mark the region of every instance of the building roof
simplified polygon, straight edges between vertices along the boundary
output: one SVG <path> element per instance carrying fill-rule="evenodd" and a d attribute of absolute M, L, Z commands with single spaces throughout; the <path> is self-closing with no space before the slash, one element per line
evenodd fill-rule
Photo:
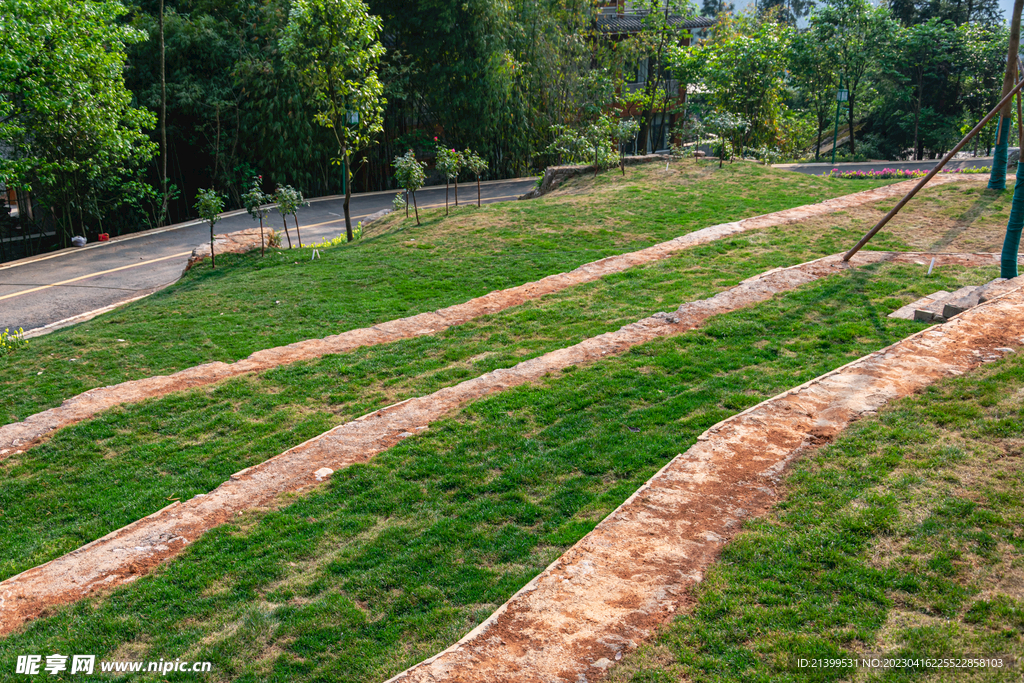
<path fill-rule="evenodd" d="M 605 33 L 620 34 L 637 33 L 643 29 L 643 20 L 650 13 L 642 12 L 630 12 L 626 13 L 603 13 L 596 15 L 595 19 L 598 29 Z M 669 15 L 669 23 L 674 26 L 678 26 L 685 29 L 697 29 L 708 28 L 714 25 L 715 21 L 714 17 L 701 17 L 689 18 L 678 15 Z"/>

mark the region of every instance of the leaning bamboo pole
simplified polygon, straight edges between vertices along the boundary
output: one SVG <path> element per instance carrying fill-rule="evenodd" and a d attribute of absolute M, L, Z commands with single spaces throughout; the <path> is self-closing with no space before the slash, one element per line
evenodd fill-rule
<path fill-rule="evenodd" d="M 844 256 L 842 260 L 846 263 L 891 220 L 946 164 L 1010 102 L 1014 96 L 1024 88 L 1024 80 L 1016 84 L 999 102 L 966 136 L 900 200 L 895 207 L 891 210 L 851 249 Z"/>

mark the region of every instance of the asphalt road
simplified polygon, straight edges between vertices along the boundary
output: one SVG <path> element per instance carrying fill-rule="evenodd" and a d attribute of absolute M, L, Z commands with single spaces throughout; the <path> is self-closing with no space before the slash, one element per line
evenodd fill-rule
<path fill-rule="evenodd" d="M 0 330 L 23 328 L 26 332 L 144 295 L 173 282 L 180 277 L 192 248 L 210 237 L 207 224 L 194 221 L 117 238 L 108 242 L 67 249 L 40 256 L 0 265 Z M 333 238 L 344 232 L 343 197 L 312 199 L 310 205 L 299 209 L 298 216 L 304 243 L 329 237 Z M 481 191 L 484 203 L 512 200 L 534 188 L 534 178 L 484 182 Z M 391 208 L 394 192 L 353 195 L 350 206 L 353 223 L 377 211 Z M 246 212 L 228 212 L 215 226 L 219 234 L 258 226 Z M 443 205 L 445 189 L 433 187 L 417 191 L 419 208 Z M 460 201 L 476 200 L 476 186 L 466 185 L 460 188 Z M 279 230 L 281 223 L 280 213 L 273 209 L 266 224 Z"/>

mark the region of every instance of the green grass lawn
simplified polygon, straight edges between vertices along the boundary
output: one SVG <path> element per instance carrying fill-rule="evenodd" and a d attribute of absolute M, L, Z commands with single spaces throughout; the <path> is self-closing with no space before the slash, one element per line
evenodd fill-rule
<path fill-rule="evenodd" d="M 107 411 L 94 419 L 61 430 L 46 443 L 0 463 L 0 580 L 59 556 L 167 505 L 212 490 L 235 471 L 259 463 L 335 426 L 392 403 L 432 391 L 585 339 L 691 300 L 705 298 L 752 275 L 774 268 L 792 265 L 835 252 L 856 238 L 857 228 L 846 227 L 809 232 L 797 225 L 745 234 L 680 253 L 669 259 L 616 274 L 437 334 L 331 356 Z M 886 312 L 937 289 L 956 289 L 962 281 L 981 282 L 982 274 L 944 268 L 934 278 L 908 277 L 903 283 L 892 282 L 882 305 Z"/>
<path fill-rule="evenodd" d="M 483 400 L 364 464 L 338 471 L 328 486 L 272 512 L 253 513 L 211 532 L 155 574 L 104 597 L 64 608 L 0 642 L 0 663 L 21 652 L 82 651 L 107 657 L 154 658 L 170 656 L 215 662 L 210 680 L 379 681 L 455 641 L 590 529 L 673 456 L 689 447 L 705 428 L 727 416 L 920 329 L 915 323 L 888 319 L 884 315 L 909 296 L 954 284 L 963 273 L 957 268 L 925 280 L 921 266 L 887 265 L 840 274 L 749 309 L 717 317 L 700 330 L 639 346 L 623 356 L 562 373 L 538 385 L 521 387 Z M 274 371 L 302 374 L 305 366 Z M 975 272 L 972 281 L 992 276 Z"/>
<path fill-rule="evenodd" d="M 224 257 L 215 271 L 206 263 L 190 271 L 179 283 L 153 296 L 95 320 L 33 340 L 16 354 L 0 358 L 0 421 L 15 421 L 88 389 L 186 368 L 203 362 L 237 360 L 257 350 L 357 328 L 458 303 L 490 291 L 529 282 L 613 254 L 634 250 L 707 226 L 808 203 L 888 183 L 829 180 L 739 163 L 723 167 L 676 163 L 667 174 L 661 164 L 630 168 L 625 178 L 613 173 L 573 181 L 562 195 L 477 207 L 461 207 L 446 219 L 442 210 L 423 211 L 423 227 L 396 215 L 371 230 L 376 235 L 346 247 L 322 250 L 323 260 L 309 261 L 293 252 L 273 250 L 266 256 Z"/>
<path fill-rule="evenodd" d="M 832 445 L 796 464 L 786 483 L 786 498 L 768 517 L 748 523 L 744 532 L 730 543 L 698 589 L 696 609 L 672 623 L 655 642 L 627 658 L 611 681 L 639 683 L 754 681 L 1020 681 L 1024 651 L 1024 357 L 1011 353 L 1009 358 L 896 403 L 875 417 L 854 425 Z M 837 668 L 814 671 L 800 668 L 793 658 L 848 658 L 869 654 L 893 658 L 1010 657 L 1017 661 L 1013 670 L 938 670 L 917 666 L 883 672 Z"/>
<path fill-rule="evenodd" d="M 708 426 L 755 403 L 919 330 L 916 323 L 887 319 L 886 313 L 926 293 L 990 280 L 998 269 L 943 268 L 927 279 L 924 266 L 882 265 L 838 275 L 752 308 L 712 319 L 704 328 L 480 401 L 367 463 L 338 472 L 329 485 L 305 497 L 289 497 L 279 510 L 250 513 L 210 533 L 155 574 L 106 596 L 63 608 L 0 641 L 0 671 L 24 652 L 89 652 L 108 658 L 213 660 L 212 680 L 379 681 L 454 642 L 585 533 Z M 360 414 L 561 347 L 735 284 L 749 275 L 840 251 L 854 242 L 880 213 L 877 206 L 719 241 L 430 336 L 305 362 L 116 410 L 56 433 L 49 442 L 0 464 L 0 579 L 55 557 L 168 504 L 214 488 L 230 475 Z M 738 164 L 711 178 L 648 167 L 625 183 L 611 175 L 571 183 L 559 197 L 428 217 L 422 229 L 392 218 L 374 239 L 325 252 L 324 261 L 295 263 L 282 257 L 229 256 L 215 273 L 203 267 L 174 288 L 108 317 L 44 339 L 0 362 L 34 382 L 37 362 L 67 365 L 67 356 L 84 359 L 86 375 L 51 379 L 33 396 L 13 397 L 12 415 L 25 415 L 78 389 L 119 379 L 108 373 L 175 369 L 233 349 L 228 361 L 260 348 L 427 310 L 740 216 L 736 213 L 700 214 L 722 197 L 703 197 L 721 182 L 747 215 L 812 201 L 799 193 L 866 189 L 858 182 L 783 177 L 760 167 Z M 949 186 L 926 192 L 919 206 L 968 231 L 1001 220 L 999 196 L 974 211 L 976 188 Z M 687 664 L 664 643 L 631 661 L 629 675 L 658 682 Z M 287 286 L 337 317 L 346 304 L 366 306 L 350 318 L 309 318 L 280 291 Z M 176 317 L 210 344 L 192 349 L 170 336 Z M 907 248 L 907 231 L 898 224 L 872 242 L 872 248 Z M 824 468 L 808 474 L 817 488 L 847 485 L 840 474 Z M 244 335 L 269 309 L 281 327 Z M 976 613 L 988 621 L 1016 608 L 998 601 Z M 870 456 L 848 478 L 875 476 Z M 108 337 L 129 338 L 128 351 L 111 350 Z M 773 207 L 739 200 L 744 191 Z M 122 368 L 103 369 L 116 361 L 133 350 Z M 857 583 L 839 601 L 860 598 Z M 141 334 L 138 350 L 127 328 Z"/>

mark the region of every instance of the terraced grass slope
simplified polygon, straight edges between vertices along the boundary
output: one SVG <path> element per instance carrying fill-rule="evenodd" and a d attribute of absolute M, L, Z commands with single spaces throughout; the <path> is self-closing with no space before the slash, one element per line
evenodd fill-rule
<path fill-rule="evenodd" d="M 307 497 L 283 501 L 277 510 L 251 513 L 207 535 L 180 558 L 129 587 L 65 608 L 0 641 L 0 667 L 26 652 L 91 652 L 108 659 L 177 657 L 215 662 L 207 680 L 381 680 L 452 643 L 587 531 L 708 426 L 741 409 L 920 329 L 913 323 L 885 318 L 889 310 L 931 291 L 984 281 L 997 273 L 948 268 L 927 279 L 924 267 L 888 265 L 842 274 L 753 308 L 718 317 L 703 329 L 638 347 L 626 355 L 489 398 L 364 464 L 337 473 L 329 486 Z M 180 498 L 208 490 L 235 471 L 368 410 L 521 360 L 723 288 L 757 272 L 838 251 L 860 233 L 873 214 L 868 212 L 746 234 L 531 303 L 442 333 L 284 368 L 116 411 L 58 433 L 51 442 L 0 464 L 0 570 L 4 577 L 57 555 Z M 579 234 L 598 234 L 612 224 L 607 241 L 649 229 L 643 221 L 614 224 L 614 215 L 598 213 L 585 181 L 568 187 L 562 197 L 579 205 L 560 214 L 565 222 L 588 211 L 593 224 L 572 223 Z M 455 246 L 487 244 L 486 213 L 473 211 L 437 221 L 433 249 L 453 255 Z M 433 251 L 402 245 L 423 235 L 389 223 L 379 240 L 397 254 Z M 217 283 L 206 274 L 171 290 L 187 298 Z M 685 169 L 662 180 L 685 187 L 706 181 Z M 976 191 L 967 186 L 940 196 L 947 209 Z M 335 267 L 358 251 L 346 246 L 325 256 Z M 997 221 L 982 208 L 966 227 Z M 257 278 L 244 257 L 231 272 Z M 901 247 L 901 239 L 885 234 L 878 247 Z M 614 177 L 601 177 L 598 192 L 612 192 Z M 765 169 L 735 166 L 733 174 L 766 173 Z M 637 680 L 666 672 L 644 665 Z M 665 224 L 656 240 L 683 232 Z M 690 229 L 734 218 L 719 214 Z M 300 272 L 281 264 L 265 266 L 268 277 L 276 269 Z"/>
<path fill-rule="evenodd" d="M 724 168 L 681 161 L 667 171 L 658 164 L 629 168 L 625 178 L 612 173 L 574 181 L 555 196 L 483 207 L 463 206 L 447 218 L 440 209 L 423 212 L 423 227 L 397 215 L 372 228 L 370 236 L 350 246 L 322 251 L 323 260 L 308 261 L 287 250 L 270 251 L 262 260 L 258 255 L 223 257 L 225 268 L 197 267 L 170 289 L 101 318 L 39 338 L 15 355 L 0 358 L 0 421 L 16 421 L 90 388 L 172 371 L 215 360 L 233 361 L 265 348 L 335 333 L 450 305 L 495 290 L 539 279 L 609 255 L 644 247 L 709 225 L 809 203 L 888 182 L 855 183 L 811 177 L 739 162 Z"/>
<path fill-rule="evenodd" d="M 772 515 L 751 523 L 726 549 L 697 592 L 695 610 L 672 623 L 655 642 L 628 657 L 609 679 L 615 683 L 665 683 L 679 681 L 1020 681 L 1024 647 L 1024 358 L 1019 352 L 974 373 L 930 387 L 922 395 L 899 402 L 854 427 L 828 447 L 796 465 L 788 481 L 788 496 Z M 1001 659 L 1002 666 L 937 667 L 926 660 Z M 859 669 L 849 663 L 863 658 L 904 660 L 908 664 L 887 669 Z M 800 664 L 800 659 L 846 662 L 814 670 Z"/>
<path fill-rule="evenodd" d="M 540 385 L 515 389 L 472 405 L 469 409 L 363 464 L 336 473 L 329 487 L 270 512 L 253 513 L 208 534 L 172 563 L 112 595 L 65 608 L 0 641 L 0 662 L 22 652 L 71 650 L 101 653 L 108 658 L 173 656 L 215 662 L 209 679 L 378 681 L 453 642 L 592 527 L 675 454 L 687 448 L 702 431 L 721 418 L 918 330 L 914 323 L 884 318 L 891 306 L 932 286 L 921 267 L 886 266 L 837 276 L 756 307 L 714 319 L 704 329 L 638 347 L 624 356 L 570 371 Z"/>

